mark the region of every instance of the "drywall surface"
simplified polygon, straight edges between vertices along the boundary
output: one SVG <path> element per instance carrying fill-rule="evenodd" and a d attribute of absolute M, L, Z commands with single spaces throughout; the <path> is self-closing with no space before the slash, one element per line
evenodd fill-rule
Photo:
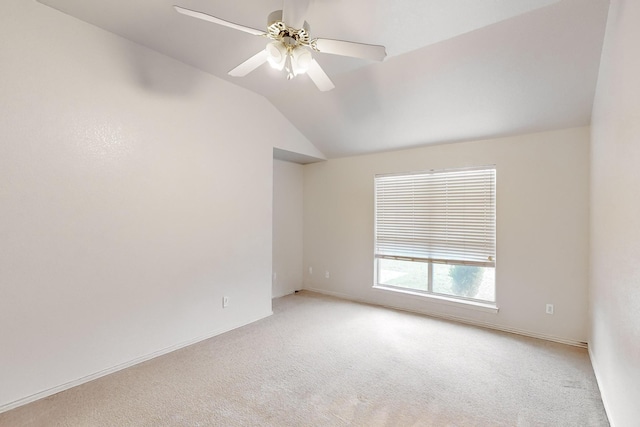
<path fill-rule="evenodd" d="M 640 37 L 640 2 L 615 0 L 611 4 L 593 113 L 591 167 L 591 284 L 590 288 L 591 332 L 589 346 L 604 402 L 612 425 L 618 427 L 638 425 L 640 418 L 640 306 L 640 83 L 640 53 L 637 48 Z"/>
<path fill-rule="evenodd" d="M 290 294 L 302 288 L 303 276 L 302 272 L 303 260 L 303 166 L 295 163 L 274 159 L 273 182 L 273 280 L 272 294 L 274 298 Z"/>
<path fill-rule="evenodd" d="M 272 186 L 273 146 L 283 140 L 289 150 L 300 144 L 303 153 L 314 154 L 305 138 L 261 97 L 32 1 L 4 0 L 0 17 L 0 260 L 0 410 L 129 363 L 247 323 L 271 314 Z M 222 296 L 230 297 L 229 308 L 222 309 Z"/>
<path fill-rule="evenodd" d="M 304 289 L 313 289 L 364 301 L 437 315 L 457 318 L 573 343 L 586 342 L 587 334 L 589 128 L 575 128 L 565 130 L 474 142 L 460 143 L 337 159 L 305 166 L 304 207 L 304 270 L 313 267 L 313 274 L 305 273 Z M 487 312 L 433 300 L 372 288 L 374 277 L 374 175 L 379 174 L 476 166 L 495 164 L 497 171 L 497 260 L 496 278 L 498 313 Z M 555 304 L 555 315 L 545 315 L 545 303 Z"/>

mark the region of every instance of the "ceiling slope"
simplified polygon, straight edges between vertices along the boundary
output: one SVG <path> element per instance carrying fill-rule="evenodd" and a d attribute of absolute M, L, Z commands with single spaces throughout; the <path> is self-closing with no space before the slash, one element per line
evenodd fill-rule
<path fill-rule="evenodd" d="M 293 99 L 283 92 L 268 98 L 305 135 L 330 158 L 430 144 L 492 137 L 585 125 L 589 125 L 609 2 L 598 1 L 566 0 L 556 4 L 441 42 L 391 58 L 381 64 L 334 76 L 335 90 L 323 94 L 306 87 Z"/>
<path fill-rule="evenodd" d="M 608 0 L 410 0 L 399 2 L 360 0 L 312 0 L 307 17 L 313 37 L 323 37 L 386 45 L 389 57 L 381 63 L 317 53 L 313 55 L 337 86 L 333 91 L 321 93 L 305 75 L 288 82 L 283 74 L 264 65 L 243 78 L 229 77 L 227 72 L 265 47 L 265 39 L 178 14 L 173 10 L 173 4 L 201 11 L 254 28 L 264 28 L 268 13 L 283 6 L 280 0 L 249 0 L 238 3 L 219 0 L 113 0 L 106 2 L 95 0 L 38 0 L 44 4 L 265 96 L 321 151 L 330 158 L 383 150 L 587 124 L 589 120 L 608 8 Z"/>

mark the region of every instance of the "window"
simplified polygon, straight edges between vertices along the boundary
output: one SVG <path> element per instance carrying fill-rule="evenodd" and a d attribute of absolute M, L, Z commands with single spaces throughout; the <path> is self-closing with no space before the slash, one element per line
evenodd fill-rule
<path fill-rule="evenodd" d="M 477 168 L 388 175 L 376 175 L 375 181 L 375 286 L 441 296 L 462 301 L 495 303 L 495 220 L 496 214 L 495 189 L 496 171 L 494 167 Z"/>

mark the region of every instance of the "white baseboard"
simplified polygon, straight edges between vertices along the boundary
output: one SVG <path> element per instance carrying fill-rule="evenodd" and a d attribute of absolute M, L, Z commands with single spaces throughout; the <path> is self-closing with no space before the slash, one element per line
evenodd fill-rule
<path fill-rule="evenodd" d="M 457 322 L 486 328 L 545 340 L 585 348 L 589 347 L 586 342 L 578 341 L 550 335 L 542 334 L 530 331 L 507 327 L 491 323 L 472 320 L 456 316 L 439 314 L 426 311 L 412 310 L 397 306 L 385 304 L 381 304 L 338 292 L 328 291 L 320 289 L 306 287 L 303 289 L 313 292 L 361 303 L 385 307 L 391 309 L 414 313 L 436 318 L 453 321 Z"/>
<path fill-rule="evenodd" d="M 299 291 L 296 289 L 293 290 L 291 290 L 284 293 L 280 293 L 274 294 L 272 295 L 272 299 L 275 299 L 280 298 L 285 296 L 294 294 L 295 293 Z"/>
<path fill-rule="evenodd" d="M 613 427 L 616 425 L 613 420 L 610 410 L 610 406 L 608 402 L 607 397 L 602 386 L 601 378 L 600 374 L 598 370 L 598 366 L 595 359 L 592 351 L 592 347 L 588 347 L 588 351 L 591 363 L 598 386 L 600 393 L 601 399 L 611 427 Z"/>
<path fill-rule="evenodd" d="M 216 330 L 206 335 L 195 338 L 157 351 L 123 363 L 77 379 L 51 388 L 0 406 L 0 413 L 2 413 L 18 407 L 52 395 L 116 372 L 169 353 L 227 332 L 233 330 L 265 318 L 271 316 L 273 312 L 268 314 L 254 319 L 231 327 Z"/>

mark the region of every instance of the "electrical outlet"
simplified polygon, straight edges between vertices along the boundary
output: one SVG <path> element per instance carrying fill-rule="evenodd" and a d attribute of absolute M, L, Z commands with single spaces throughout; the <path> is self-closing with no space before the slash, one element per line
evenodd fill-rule
<path fill-rule="evenodd" d="M 223 298 L 222 304 L 223 308 L 224 308 L 228 307 L 229 303 L 229 297 L 225 296 Z"/>
<path fill-rule="evenodd" d="M 273 272 L 273 281 L 276 281 L 277 277 L 277 273 L 275 272 Z"/>
<path fill-rule="evenodd" d="M 330 278 L 330 274 L 329 271 L 326 271 L 325 274 L 325 278 L 328 279 Z"/>
<path fill-rule="evenodd" d="M 550 315 L 554 314 L 554 305 L 552 304 L 546 304 L 546 314 L 550 314 Z"/>
<path fill-rule="evenodd" d="M 313 268 L 311 267 L 309 267 L 308 272 L 309 270 L 309 275 L 313 275 Z"/>

